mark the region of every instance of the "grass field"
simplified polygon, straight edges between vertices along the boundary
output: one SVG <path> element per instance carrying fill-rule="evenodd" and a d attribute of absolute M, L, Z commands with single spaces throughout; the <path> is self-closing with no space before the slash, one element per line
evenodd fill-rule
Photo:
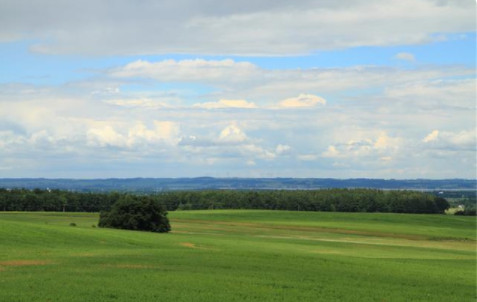
<path fill-rule="evenodd" d="M 170 213 L 172 233 L 164 234 L 95 228 L 99 215 L 83 213 L 0 213 L 0 301 L 259 301 L 476 301 L 476 217 L 442 215 L 419 215 L 397 214 L 298 212 L 234 210 L 215 210 L 211 211 L 186 211 Z"/>

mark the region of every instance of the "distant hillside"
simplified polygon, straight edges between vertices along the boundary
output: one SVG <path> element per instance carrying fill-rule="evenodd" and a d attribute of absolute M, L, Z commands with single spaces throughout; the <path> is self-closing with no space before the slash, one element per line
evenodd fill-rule
<path fill-rule="evenodd" d="M 477 190 L 477 181 L 468 179 L 446 179 L 440 180 L 418 179 L 401 180 L 389 179 L 342 179 L 320 178 L 222 178 L 200 177 L 198 178 L 140 178 L 118 179 L 54 179 L 30 178 L 0 179 L 0 188 L 23 188 L 32 189 L 36 188 L 47 189 L 45 188 L 88 192 L 120 191 L 139 192 L 151 192 L 181 190 L 226 189 L 245 190 L 270 190 L 274 189 L 293 190 L 299 190 L 333 188 L 368 188 L 393 190 L 398 189 L 421 190 Z"/>

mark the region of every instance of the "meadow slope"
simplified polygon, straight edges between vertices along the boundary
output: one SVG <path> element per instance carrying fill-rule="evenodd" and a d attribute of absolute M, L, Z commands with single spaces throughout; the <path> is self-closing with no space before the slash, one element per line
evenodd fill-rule
<path fill-rule="evenodd" d="M 0 301 L 242 301 L 476 301 L 476 217 L 398 214 L 299 212 L 252 210 L 170 211 L 172 233 L 165 234 L 96 228 L 99 214 L 38 212 L 32 213 L 0 212 Z"/>

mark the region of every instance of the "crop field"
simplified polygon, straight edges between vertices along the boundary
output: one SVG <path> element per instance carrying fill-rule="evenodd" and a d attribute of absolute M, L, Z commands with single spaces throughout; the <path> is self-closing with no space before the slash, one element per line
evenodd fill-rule
<path fill-rule="evenodd" d="M 98 213 L 0 212 L 0 301 L 196 301 L 459 301 L 476 301 L 476 217 L 439 215 L 267 211 L 263 210 L 210 210 L 206 211 L 178 211 L 169 213 L 172 231 L 166 234 L 97 228 Z"/>

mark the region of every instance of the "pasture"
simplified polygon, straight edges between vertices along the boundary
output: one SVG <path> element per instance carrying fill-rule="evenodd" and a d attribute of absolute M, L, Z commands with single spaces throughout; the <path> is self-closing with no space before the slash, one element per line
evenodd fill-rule
<path fill-rule="evenodd" d="M 84 213 L 22 212 L 0 212 L 0 301 L 260 301 L 476 301 L 476 217 L 441 215 L 268 211 L 262 210 L 210 210 L 206 211 L 178 211 L 169 213 L 172 231 L 166 234 L 97 228 L 98 214 Z"/>

